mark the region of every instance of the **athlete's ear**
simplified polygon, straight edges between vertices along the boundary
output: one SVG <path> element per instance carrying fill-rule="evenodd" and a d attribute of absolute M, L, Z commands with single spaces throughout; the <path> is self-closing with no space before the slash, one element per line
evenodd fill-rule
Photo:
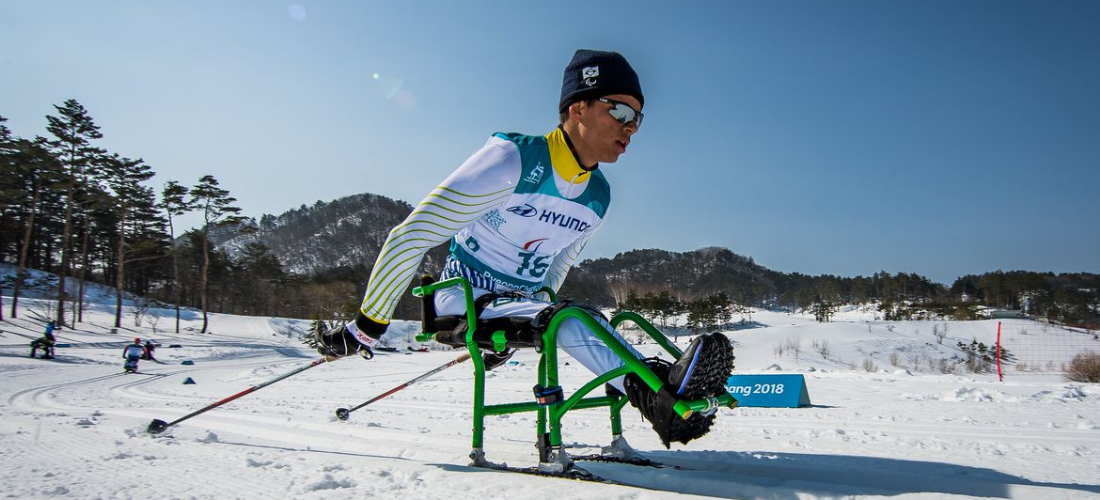
<path fill-rule="evenodd" d="M 586 102 L 582 100 L 573 103 L 569 105 L 569 114 L 571 118 L 575 121 L 579 121 L 580 117 L 586 110 Z"/>

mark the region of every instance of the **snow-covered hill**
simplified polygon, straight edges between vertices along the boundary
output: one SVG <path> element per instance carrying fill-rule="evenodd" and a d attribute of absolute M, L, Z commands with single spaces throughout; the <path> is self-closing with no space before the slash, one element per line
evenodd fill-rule
<path fill-rule="evenodd" d="M 882 322 L 857 309 L 841 312 L 832 323 L 820 324 L 805 316 L 756 311 L 728 335 L 736 342 L 737 373 L 803 373 L 813 406 L 795 409 L 742 408 L 722 410 L 716 427 L 703 439 L 667 451 L 634 409 L 624 409 L 624 434 L 633 446 L 652 458 L 684 469 L 658 469 L 616 464 L 584 463 L 590 471 L 640 487 L 614 486 L 466 468 L 470 444 L 471 370 L 465 363 L 357 412 L 345 423 L 333 418 L 335 408 L 356 405 L 456 357 L 449 351 L 379 353 L 373 360 L 349 359 L 321 365 L 180 424 L 161 438 L 144 432 L 151 419 L 171 420 L 315 360 L 315 355 L 297 340 L 309 325 L 301 320 L 211 315 L 210 335 L 197 334 L 201 318 L 193 312 L 185 314 L 181 333 L 172 332 L 172 311 L 150 309 L 138 327 L 130 316 L 120 331 L 112 333 L 113 300 L 88 306 L 83 324 L 60 332 L 56 361 L 28 358 L 28 343 L 42 333 L 43 321 L 34 312 L 50 308 L 43 299 L 22 299 L 19 318 L 0 321 L 0 484 L 7 498 L 227 499 L 314 498 L 327 500 L 361 498 L 473 499 L 538 498 L 644 499 L 688 496 L 751 499 L 940 499 L 957 498 L 1100 499 L 1100 386 L 1065 382 L 1056 374 L 1009 374 L 1003 383 L 993 374 L 939 373 L 940 360 L 960 356 L 956 341 L 994 341 L 997 322 Z M 518 466 L 536 463 L 533 414 L 487 417 L 486 450 L 489 459 Z M 489 402 L 528 401 L 535 378 L 537 354 L 526 350 L 488 377 Z M 576 454 L 591 453 L 610 440 L 605 409 L 571 411 L 564 421 L 564 436 Z M 133 337 L 156 339 L 158 363 L 142 361 L 139 374 L 121 375 L 121 349 Z M 588 373 L 565 356 L 562 377 L 567 392 L 586 382 Z M 415 324 L 398 322 L 395 332 L 414 330 Z M 646 354 L 658 354 L 655 345 L 643 345 Z M 942 345 L 934 335 L 947 329 Z"/>

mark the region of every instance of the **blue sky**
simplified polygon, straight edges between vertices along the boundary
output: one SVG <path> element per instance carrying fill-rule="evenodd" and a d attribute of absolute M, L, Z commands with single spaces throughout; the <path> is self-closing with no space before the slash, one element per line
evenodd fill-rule
<path fill-rule="evenodd" d="M 778 271 L 849 276 L 912 271 L 949 285 L 960 275 L 998 270 L 1100 271 L 1100 1 L 929 1 L 645 2 L 195 1 L 191 2 L 2 0 L 0 6 L 0 112 L 18 137 L 42 135 L 54 105 L 74 97 L 86 107 L 105 135 L 100 145 L 124 156 L 144 158 L 157 172 L 155 187 L 173 179 L 192 186 L 203 174 L 214 174 L 251 217 L 366 191 L 415 203 L 497 130 L 544 134 L 555 126 L 562 70 L 577 47 L 621 51 L 639 72 L 646 97 L 646 121 L 625 156 L 605 169 L 615 194 L 610 220 L 588 246 L 584 258 L 606 257 L 638 247 L 685 251 L 721 245 Z"/>

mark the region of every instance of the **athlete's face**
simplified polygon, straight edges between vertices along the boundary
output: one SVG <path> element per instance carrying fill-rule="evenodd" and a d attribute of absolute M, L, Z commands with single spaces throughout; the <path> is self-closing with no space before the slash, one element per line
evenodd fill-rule
<path fill-rule="evenodd" d="M 582 160 L 590 164 L 595 162 L 604 163 L 614 163 L 621 154 L 625 153 L 633 135 L 638 131 L 639 119 L 624 124 L 611 113 L 617 105 L 625 105 L 637 112 L 641 111 L 641 105 L 636 98 L 628 95 L 617 94 L 605 96 L 599 100 L 582 103 L 578 110 L 578 123 L 579 141 L 574 137 L 575 146 L 582 155 Z"/>

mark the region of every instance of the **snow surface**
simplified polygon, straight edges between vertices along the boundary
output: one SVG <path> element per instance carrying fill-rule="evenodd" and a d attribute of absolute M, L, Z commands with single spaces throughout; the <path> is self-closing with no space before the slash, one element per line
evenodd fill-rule
<path fill-rule="evenodd" d="M 184 422 L 156 438 L 144 432 L 151 419 L 172 420 L 309 363 L 317 357 L 297 340 L 308 324 L 302 320 L 211 315 L 210 334 L 200 335 L 201 315 L 185 310 L 182 333 L 172 333 L 172 311 L 152 309 L 138 327 L 130 314 L 113 334 L 113 298 L 86 306 L 85 321 L 74 330 L 60 330 L 56 361 L 30 359 L 28 343 L 41 335 L 49 300 L 21 298 L 18 319 L 10 318 L 10 297 L 4 297 L 4 320 L 0 326 L 0 495 L 4 498 L 154 499 L 309 498 L 495 499 L 516 498 L 640 499 L 694 497 L 779 500 L 856 498 L 925 499 L 992 498 L 1035 499 L 1100 499 L 1100 386 L 1066 382 L 1055 374 L 1008 375 L 1003 383 L 992 374 L 941 374 L 929 368 L 928 361 L 960 354 L 953 346 L 958 340 L 992 343 L 996 322 L 881 322 L 866 310 L 843 310 L 832 323 L 820 324 L 807 316 L 758 311 L 728 334 L 736 343 L 737 373 L 804 373 L 813 406 L 798 409 L 724 408 L 713 431 L 702 439 L 667 451 L 633 408 L 624 409 L 624 433 L 631 445 L 655 460 L 684 467 L 680 470 L 585 462 L 581 465 L 602 476 L 639 486 L 617 486 L 469 468 L 472 369 L 462 364 L 356 412 L 345 423 L 333 418 L 334 409 L 359 404 L 458 356 L 454 351 L 379 353 L 373 360 L 347 359 L 318 366 Z M 486 450 L 488 459 L 522 467 L 536 464 L 534 414 L 487 417 Z M 487 397 L 490 403 L 528 401 L 535 378 L 536 352 L 524 351 L 489 376 Z M 564 437 L 574 454 L 591 454 L 611 440 L 605 409 L 571 411 L 564 421 Z M 142 360 L 139 374 L 122 375 L 121 348 L 136 335 L 158 341 L 157 363 Z M 563 353 L 563 383 L 567 391 L 583 384 L 590 375 Z M 948 336 L 941 346 L 933 335 L 933 325 L 947 325 Z M 828 359 L 812 347 L 828 341 Z M 397 323 L 394 332 L 411 331 L 416 325 Z M 643 345 L 641 351 L 656 355 L 656 346 Z"/>

